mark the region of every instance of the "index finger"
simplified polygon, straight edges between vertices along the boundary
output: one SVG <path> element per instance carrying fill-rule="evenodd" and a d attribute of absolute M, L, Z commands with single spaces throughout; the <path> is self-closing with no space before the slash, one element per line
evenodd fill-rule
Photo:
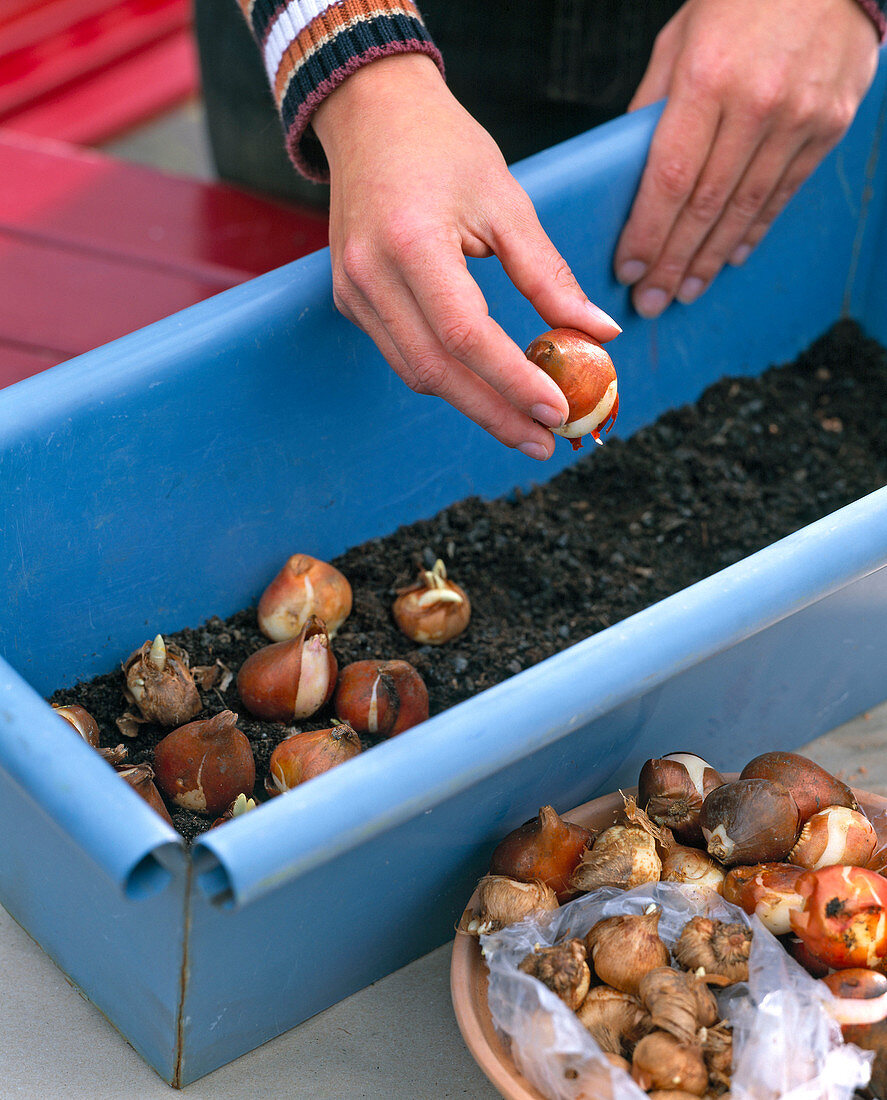
<path fill-rule="evenodd" d="M 562 391 L 545 372 L 530 362 L 518 346 L 491 317 L 482 292 L 470 274 L 461 250 L 451 243 L 443 246 L 439 240 L 424 242 L 401 259 L 401 277 L 407 285 L 434 335 L 446 353 L 465 365 L 517 408 L 529 414 L 534 405 L 546 404 L 560 411 L 566 420 L 568 407 Z"/>
<path fill-rule="evenodd" d="M 706 163 L 720 125 L 720 108 L 712 102 L 695 103 L 686 92 L 677 94 L 668 101 L 654 133 L 647 160 L 629 218 L 618 243 L 614 260 L 615 273 L 620 282 L 630 285 L 639 281 L 659 257 L 678 216 L 692 193 Z"/>

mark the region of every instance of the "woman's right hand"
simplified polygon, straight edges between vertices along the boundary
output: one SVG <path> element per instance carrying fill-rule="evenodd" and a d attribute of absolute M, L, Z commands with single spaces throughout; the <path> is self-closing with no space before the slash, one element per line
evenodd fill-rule
<path fill-rule="evenodd" d="M 327 156 L 331 177 L 330 234 L 335 302 L 340 311 L 370 335 L 389 364 L 411 389 L 443 398 L 506 445 L 537 459 L 549 458 L 555 442 L 548 428 L 562 425 L 567 415 L 566 401 L 555 383 L 533 364 L 490 316 L 482 292 L 467 270 L 466 257 L 497 256 L 510 279 L 550 327 L 575 327 L 604 342 L 619 334 L 620 327 L 587 299 L 567 265 L 544 232 L 530 200 L 509 171 L 494 140 L 453 98 L 432 60 L 422 54 L 400 54 L 379 59 L 353 73 L 317 108 L 312 123 Z"/>

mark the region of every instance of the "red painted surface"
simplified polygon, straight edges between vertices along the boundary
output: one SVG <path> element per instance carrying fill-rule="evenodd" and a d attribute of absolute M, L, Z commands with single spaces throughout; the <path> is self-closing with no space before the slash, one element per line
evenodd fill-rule
<path fill-rule="evenodd" d="M 193 96 L 199 85 L 199 68 L 191 31 L 186 29 L 136 53 L 123 64 L 111 65 L 67 86 L 62 94 L 53 93 L 39 98 L 10 116 L 5 125 L 28 135 L 53 138 L 77 144 L 94 145 L 108 141 L 185 102 Z"/>
<path fill-rule="evenodd" d="M 76 142 L 95 143 L 111 138 L 195 94 L 199 88 L 199 74 L 191 32 L 192 17 L 189 0 L 0 0 L 0 125 L 26 133 Z"/>
<path fill-rule="evenodd" d="M 327 244 L 326 218 L 323 214 L 257 197 L 230 187 L 176 177 L 55 142 L 37 140 L 0 130 L 0 384 L 7 384 L 108 341 Z"/>

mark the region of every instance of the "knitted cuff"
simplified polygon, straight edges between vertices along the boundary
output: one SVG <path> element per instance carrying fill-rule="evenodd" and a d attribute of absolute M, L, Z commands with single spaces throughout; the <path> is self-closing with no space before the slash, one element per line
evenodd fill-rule
<path fill-rule="evenodd" d="M 373 60 L 396 53 L 419 52 L 431 56 L 443 73 L 443 62 L 412 0 L 333 0 L 325 5 L 319 0 L 239 0 L 259 45 L 285 131 L 288 151 L 296 168 L 306 177 L 317 182 L 328 182 L 329 170 L 321 144 L 310 127 L 310 119 L 319 104 L 354 71 Z"/>
<path fill-rule="evenodd" d="M 876 28 L 881 43 L 885 42 L 885 37 L 887 37 L 887 17 L 884 9 L 887 8 L 887 0 L 856 0 L 873 22 Z"/>

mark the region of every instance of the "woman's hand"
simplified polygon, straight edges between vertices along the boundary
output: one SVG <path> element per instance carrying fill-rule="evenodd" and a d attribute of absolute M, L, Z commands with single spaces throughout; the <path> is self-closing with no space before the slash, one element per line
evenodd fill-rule
<path fill-rule="evenodd" d="M 335 301 L 339 310 L 369 334 L 393 369 L 413 391 L 442 397 L 505 444 L 539 460 L 550 457 L 555 439 L 547 429 L 564 423 L 568 407 L 562 393 L 490 317 L 483 295 L 468 271 L 465 257 L 497 256 L 510 279 L 549 325 L 577 327 L 603 342 L 619 334 L 619 326 L 588 301 L 568 267 L 542 229 L 529 198 L 510 173 L 494 141 L 452 97 L 432 61 L 422 54 L 406 54 L 383 58 L 355 72 L 319 106 L 312 123 L 326 153 L 331 171 L 330 241 Z"/>
<path fill-rule="evenodd" d="M 874 76 L 879 56 L 876 27 L 855 0 L 688 0 L 658 35 L 651 61 L 629 109 L 635 109 L 667 97 L 667 104 L 657 126 L 639 189 L 615 254 L 616 277 L 633 287 L 632 300 L 641 316 L 658 316 L 674 298 L 688 304 L 702 294 L 725 263 L 742 264 L 790 198 L 846 131 Z"/>

